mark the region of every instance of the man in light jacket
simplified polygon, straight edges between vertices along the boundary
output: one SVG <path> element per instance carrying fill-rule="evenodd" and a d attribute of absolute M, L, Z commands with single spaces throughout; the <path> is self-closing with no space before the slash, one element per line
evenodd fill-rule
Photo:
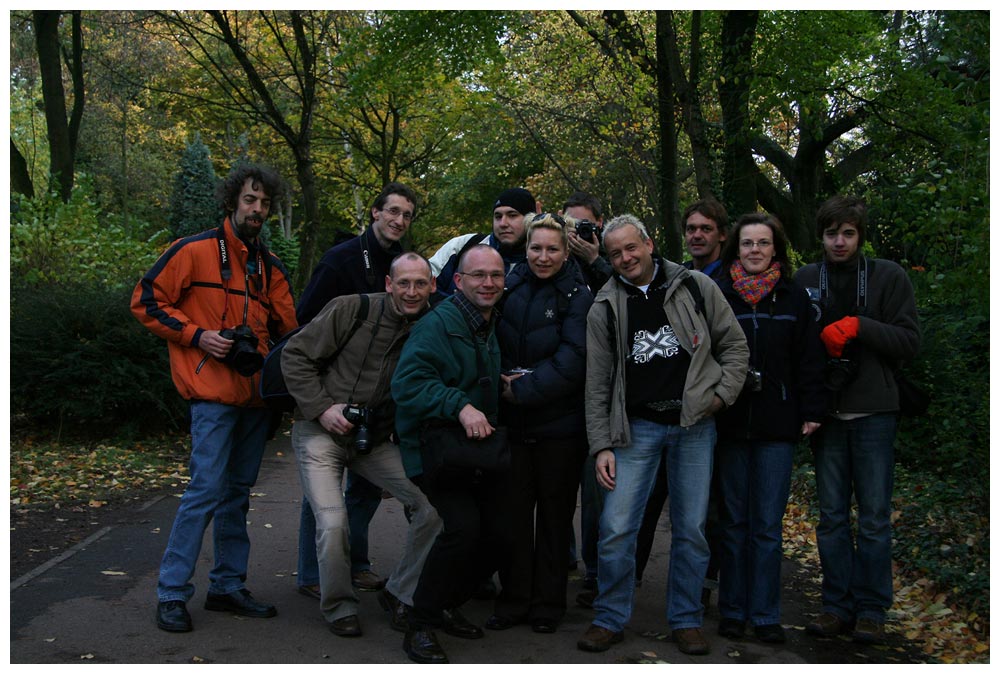
<path fill-rule="evenodd" d="M 654 245 L 642 223 L 632 215 L 624 215 L 607 222 L 602 240 L 616 275 L 600 291 L 588 316 L 586 406 L 588 441 L 596 462 L 597 481 L 606 491 L 600 524 L 598 594 L 593 604 L 596 618 L 577 644 L 581 650 L 604 651 L 621 641 L 631 614 L 635 582 L 635 555 L 637 534 L 661 459 L 667 461 L 670 499 L 671 540 L 667 606 L 668 623 L 679 649 L 686 654 L 706 654 L 710 648 L 701 630 L 703 611 L 701 588 L 710 555 L 704 532 L 716 434 L 714 415 L 735 401 L 744 385 L 749 354 L 745 336 L 718 287 L 708 276 L 691 272 L 654 254 Z"/>

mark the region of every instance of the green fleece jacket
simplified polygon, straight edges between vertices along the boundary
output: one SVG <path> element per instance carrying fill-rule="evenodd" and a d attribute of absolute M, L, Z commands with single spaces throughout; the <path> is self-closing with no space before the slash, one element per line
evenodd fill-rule
<path fill-rule="evenodd" d="M 498 406 L 501 359 L 499 348 L 491 322 L 485 341 L 482 337 L 474 338 L 464 315 L 450 300 L 439 304 L 415 325 L 404 347 L 392 381 L 391 389 L 396 405 L 396 425 L 404 467 L 409 477 L 422 473 L 420 454 L 420 427 L 425 420 L 440 419 L 458 422 L 460 412 L 467 403 L 485 413 L 495 423 Z M 481 352 L 489 379 L 488 386 L 481 386 L 478 380 L 476 350 Z"/>

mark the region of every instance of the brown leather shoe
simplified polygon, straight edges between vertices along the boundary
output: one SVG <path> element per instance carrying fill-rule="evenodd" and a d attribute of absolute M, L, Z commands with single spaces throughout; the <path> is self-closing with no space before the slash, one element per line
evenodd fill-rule
<path fill-rule="evenodd" d="M 623 631 L 614 632 L 605 628 L 592 624 L 583 635 L 578 642 L 578 649 L 593 652 L 600 652 L 607 651 L 614 644 L 622 642 L 624 637 Z"/>
<path fill-rule="evenodd" d="M 885 635 L 884 624 L 879 623 L 872 619 L 863 617 L 858 619 L 856 626 L 852 634 L 853 641 L 858 643 L 879 645 L 885 643 Z"/>
<path fill-rule="evenodd" d="M 362 630 L 357 615 L 351 615 L 335 620 L 327 625 L 329 630 L 337 636 L 346 637 L 358 637 L 362 635 Z"/>
<path fill-rule="evenodd" d="M 672 637 L 681 652 L 688 655 L 705 655 L 709 653 L 709 644 L 700 627 L 673 630 Z"/>
<path fill-rule="evenodd" d="M 352 574 L 352 583 L 353 587 L 359 590 L 364 591 L 376 592 L 382 589 L 386 583 L 386 579 L 380 577 L 370 570 L 366 570 Z"/>
<path fill-rule="evenodd" d="M 827 612 L 823 612 L 814 620 L 807 624 L 806 631 L 814 636 L 827 637 L 834 637 L 848 632 L 852 626 L 849 623 L 833 613 Z"/>

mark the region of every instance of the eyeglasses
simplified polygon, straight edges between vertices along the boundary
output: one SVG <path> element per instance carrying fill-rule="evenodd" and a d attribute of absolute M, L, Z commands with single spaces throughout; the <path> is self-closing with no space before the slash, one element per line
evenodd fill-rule
<path fill-rule="evenodd" d="M 760 241 L 744 240 L 740 240 L 740 248 L 747 250 L 751 250 L 755 247 L 762 250 L 771 247 L 774 243 L 769 240 L 765 239 Z"/>
<path fill-rule="evenodd" d="M 505 272 L 492 272 L 476 271 L 474 272 L 457 272 L 461 275 L 471 277 L 475 282 L 480 283 L 484 282 L 488 278 L 495 283 L 502 283 L 505 278 Z"/>
<path fill-rule="evenodd" d="M 392 207 L 390 208 L 383 208 L 381 212 L 389 214 L 393 218 L 397 218 L 401 216 L 403 220 L 408 222 L 413 220 L 413 213 L 409 211 L 403 211 L 397 207 Z"/>

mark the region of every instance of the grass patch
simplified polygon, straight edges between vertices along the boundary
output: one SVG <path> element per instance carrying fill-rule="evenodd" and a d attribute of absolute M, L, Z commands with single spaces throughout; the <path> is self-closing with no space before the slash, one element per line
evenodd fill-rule
<path fill-rule="evenodd" d="M 12 506 L 83 503 L 96 507 L 136 491 L 154 491 L 184 483 L 188 480 L 187 463 L 190 452 L 190 438 L 187 434 L 163 436 L 118 442 L 112 441 L 88 441 L 61 442 L 29 436 L 13 437 L 11 443 L 10 489 Z"/>

